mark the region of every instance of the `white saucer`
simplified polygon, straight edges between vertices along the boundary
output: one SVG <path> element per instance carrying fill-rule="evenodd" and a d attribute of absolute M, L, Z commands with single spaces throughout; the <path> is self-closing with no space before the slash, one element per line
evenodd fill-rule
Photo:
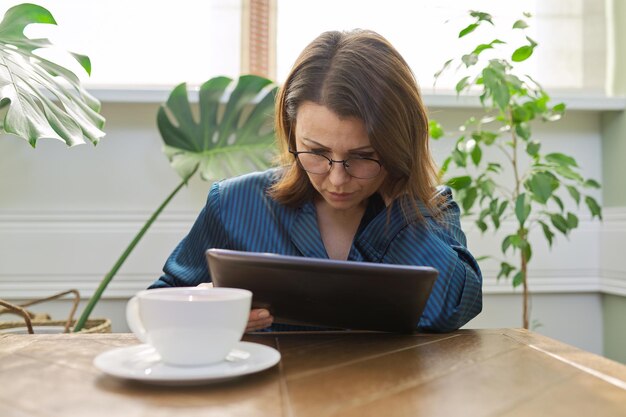
<path fill-rule="evenodd" d="M 193 385 L 219 381 L 257 372 L 270 368 L 280 361 L 281 355 L 276 349 L 261 344 L 246 342 L 238 342 L 235 348 L 224 361 L 215 364 L 195 367 L 189 366 L 176 366 L 164 364 L 155 349 L 149 345 L 144 344 L 110 350 L 100 354 L 94 360 L 94 365 L 100 370 L 107 374 L 120 378 L 136 380 L 151 384 L 170 385 Z"/>

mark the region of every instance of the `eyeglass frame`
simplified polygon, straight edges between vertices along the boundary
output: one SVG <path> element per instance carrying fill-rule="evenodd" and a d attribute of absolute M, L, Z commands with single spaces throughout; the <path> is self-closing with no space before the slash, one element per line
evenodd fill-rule
<path fill-rule="evenodd" d="M 300 166 L 304 171 L 314 175 L 324 175 L 329 173 L 332 169 L 335 163 L 341 163 L 346 173 L 351 177 L 359 179 L 372 179 L 377 177 L 380 173 L 382 169 L 383 165 L 381 161 L 376 159 L 364 157 L 352 157 L 342 160 L 335 160 L 324 155 L 320 153 L 311 151 L 296 151 L 289 149 L 289 153 L 293 154 L 297 161 Z M 364 178 L 355 176 L 350 173 L 347 164 L 351 160 L 366 160 L 375 162 L 379 165 L 379 169 L 376 175 L 369 177 Z M 322 173 L 311 172 L 305 169 L 300 160 L 298 156 L 300 154 L 310 154 L 322 157 L 326 159 L 329 163 L 329 167 L 326 172 Z"/>

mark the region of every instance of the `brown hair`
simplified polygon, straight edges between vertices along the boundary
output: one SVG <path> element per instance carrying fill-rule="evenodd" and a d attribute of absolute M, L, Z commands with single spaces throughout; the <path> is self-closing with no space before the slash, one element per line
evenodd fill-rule
<path fill-rule="evenodd" d="M 378 154 L 388 175 L 380 190 L 381 194 L 394 200 L 398 199 L 406 215 L 409 210 L 415 210 L 418 218 L 422 218 L 415 201 L 420 200 L 432 214 L 437 212 L 437 202 L 433 200 L 438 179 L 436 167 L 430 153 L 427 115 L 415 78 L 409 66 L 398 52 L 385 38 L 374 32 L 365 29 L 346 32 L 332 31 L 323 33 L 307 46 L 297 59 L 289 75 L 277 95 L 275 128 L 280 150 L 280 160 L 286 171 L 270 192 L 274 199 L 286 205 L 297 206 L 313 196 L 315 192 L 305 172 L 295 162 L 288 149 L 295 149 L 295 127 L 297 112 L 301 104 L 306 101 L 325 106 L 340 117 L 355 117 L 363 121 L 371 144 Z"/>

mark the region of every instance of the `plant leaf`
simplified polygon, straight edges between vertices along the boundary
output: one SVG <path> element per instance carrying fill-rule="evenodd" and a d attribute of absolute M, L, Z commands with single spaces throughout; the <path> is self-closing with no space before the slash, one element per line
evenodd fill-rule
<path fill-rule="evenodd" d="M 469 187 L 471 188 L 467 188 L 463 199 L 462 200 L 462 205 L 465 212 L 469 212 L 473 206 L 476 200 L 477 196 L 477 189 L 474 187 Z"/>
<path fill-rule="evenodd" d="M 574 200 L 576 202 L 577 206 L 580 204 L 580 193 L 577 189 L 576 187 L 570 185 L 566 185 L 566 187 L 570 195 Z"/>
<path fill-rule="evenodd" d="M 513 121 L 516 123 L 530 121 L 533 115 L 532 112 L 528 110 L 529 109 L 523 106 L 516 105 L 513 108 L 512 116 L 513 114 Z"/>
<path fill-rule="evenodd" d="M 527 145 L 526 150 L 527 154 L 534 157 L 538 155 L 541 145 L 542 144 L 538 141 L 529 141 Z"/>
<path fill-rule="evenodd" d="M 71 146 L 83 143 L 87 140 L 95 144 L 105 135 L 103 131 L 104 119 L 99 113 L 101 104 L 82 87 L 78 78 L 73 72 L 34 53 L 34 50 L 52 46 L 48 39 L 31 39 L 26 37 L 23 32 L 26 26 L 37 23 L 56 24 L 50 12 L 41 6 L 26 3 L 9 8 L 0 24 L 0 60 L 3 64 L 3 69 L 0 73 L 0 102 L 10 104 L 2 122 L 2 129 L 7 133 L 16 135 L 26 140 L 34 147 L 40 138 L 52 138 L 60 140 Z M 92 66 L 87 56 L 70 53 L 89 74 Z"/>
<path fill-rule="evenodd" d="M 437 71 L 434 75 L 434 82 L 436 85 L 437 80 L 441 75 L 443 72 L 447 70 L 450 65 L 453 61 L 453 59 L 448 59 L 444 64 L 441 69 Z"/>
<path fill-rule="evenodd" d="M 577 181 L 579 183 L 583 183 L 583 177 L 578 173 L 573 170 L 568 166 L 564 165 L 558 165 L 554 166 L 553 164 L 552 168 L 556 173 L 564 177 L 565 178 Z"/>
<path fill-rule="evenodd" d="M 535 172 L 526 183 L 527 187 L 533 193 L 533 198 L 542 204 L 546 204 L 548 200 L 552 195 L 553 191 L 558 188 L 559 182 L 552 174 L 545 172 Z"/>
<path fill-rule="evenodd" d="M 474 54 L 475 53 L 471 53 L 469 54 L 463 55 L 461 59 L 464 64 L 468 67 L 475 65 L 478 61 L 478 55 Z"/>
<path fill-rule="evenodd" d="M 496 185 L 494 181 L 491 179 L 487 178 L 487 179 L 480 181 L 479 185 L 481 190 L 484 195 L 488 196 L 492 196 L 495 190 Z"/>
<path fill-rule="evenodd" d="M 449 179 L 446 183 L 447 185 L 456 190 L 459 190 L 467 187 L 471 184 L 472 180 L 470 176 L 459 176 Z"/>
<path fill-rule="evenodd" d="M 566 219 L 561 215 L 557 213 L 552 213 L 554 214 L 550 214 L 550 219 L 554 227 L 558 230 L 564 235 L 567 235 L 569 230 L 569 225 Z"/>
<path fill-rule="evenodd" d="M 471 77 L 467 76 L 465 77 L 464 77 L 456 84 L 455 89 L 458 95 L 463 89 L 465 89 L 468 85 L 468 79 Z"/>
<path fill-rule="evenodd" d="M 480 164 L 482 157 L 482 152 L 481 148 L 477 143 L 472 150 L 470 154 L 473 162 L 476 167 Z"/>
<path fill-rule="evenodd" d="M 525 193 L 522 193 L 516 198 L 515 213 L 520 225 L 523 225 L 530 214 L 531 210 L 531 206 L 529 203 Z"/>
<path fill-rule="evenodd" d="M 596 181 L 592 179 L 589 179 L 585 181 L 583 185 L 584 187 L 589 188 L 589 187 L 598 189 L 601 188 L 600 184 Z"/>
<path fill-rule="evenodd" d="M 509 203 L 508 200 L 503 200 L 500 204 L 499 208 L 498 209 L 498 216 L 501 217 L 508 206 Z"/>
<path fill-rule="evenodd" d="M 492 172 L 497 173 L 501 172 L 502 169 L 501 164 L 492 162 L 490 162 L 486 170 Z"/>
<path fill-rule="evenodd" d="M 512 28 L 515 29 L 524 29 L 528 28 L 528 24 L 523 20 L 519 19 L 521 20 L 518 20 L 514 23 Z"/>
<path fill-rule="evenodd" d="M 451 164 L 452 158 L 451 156 L 450 156 L 445 159 L 440 168 L 439 176 L 442 177 L 447 172 L 450 162 Z"/>
<path fill-rule="evenodd" d="M 471 16 L 476 18 L 478 22 L 486 21 L 493 25 L 492 17 L 491 15 L 487 13 L 474 10 L 473 10 L 469 12 L 470 16 Z"/>
<path fill-rule="evenodd" d="M 534 48 L 533 46 L 528 45 L 524 45 L 513 52 L 511 59 L 515 62 L 521 62 L 527 59 L 532 55 Z"/>
<path fill-rule="evenodd" d="M 515 133 L 520 137 L 525 140 L 529 140 L 529 139 L 531 135 L 531 128 L 529 123 L 525 122 L 515 123 Z"/>
<path fill-rule="evenodd" d="M 460 151 L 458 148 L 453 150 L 452 155 L 453 159 L 455 163 L 458 167 L 466 167 L 466 163 L 467 153 Z"/>
<path fill-rule="evenodd" d="M 157 116 L 157 124 L 165 145 L 164 150 L 172 166 L 182 178 L 186 178 L 195 168 L 199 167 L 202 178 L 209 181 L 269 167 L 274 155 L 274 133 L 272 127 L 275 94 L 277 87 L 268 79 L 252 75 L 245 75 L 238 79 L 231 93 L 227 89 L 233 86 L 234 81 L 227 77 L 215 77 L 201 85 L 199 97 L 200 121 L 194 119 L 185 84 L 181 84 L 174 88 L 165 104 L 160 107 Z"/>
<path fill-rule="evenodd" d="M 490 44 L 481 44 L 477 46 L 474 49 L 471 54 L 479 56 L 478 55 L 485 50 L 489 49 L 493 49 L 493 46 Z"/>
<path fill-rule="evenodd" d="M 573 229 L 577 228 L 579 223 L 578 217 L 574 214 L 570 212 L 568 212 L 567 215 L 567 222 L 570 230 Z"/>
<path fill-rule="evenodd" d="M 498 208 L 498 200 L 495 198 L 491 200 L 489 207 L 489 214 L 495 229 L 499 229 L 500 225 L 500 221 L 501 213 Z"/>
<path fill-rule="evenodd" d="M 550 247 L 552 247 L 553 239 L 555 235 L 554 234 L 550 228 L 545 222 L 541 221 L 539 221 L 540 224 L 542 228 L 544 235 L 548 241 Z"/>
<path fill-rule="evenodd" d="M 585 202 L 587 205 L 591 213 L 593 218 L 597 216 L 601 221 L 602 219 L 602 212 L 601 208 L 595 199 L 589 196 L 585 196 Z"/>
<path fill-rule="evenodd" d="M 545 159 L 550 162 L 563 166 L 569 166 L 578 167 L 577 163 L 575 159 L 571 157 L 561 153 L 551 153 L 546 155 L 545 154 Z"/>
<path fill-rule="evenodd" d="M 430 137 L 436 140 L 439 139 L 444 136 L 444 131 L 442 125 L 440 124 L 436 121 L 431 119 L 430 121 L 429 119 L 429 131 Z"/>
<path fill-rule="evenodd" d="M 479 26 L 477 23 L 474 23 L 469 25 L 460 31 L 458 37 L 459 38 L 463 37 L 472 32 Z"/>
<path fill-rule="evenodd" d="M 472 54 L 478 55 L 485 50 L 489 49 L 493 49 L 493 46 L 498 44 L 502 44 L 506 43 L 498 39 L 495 39 L 488 44 L 481 44 L 475 47 L 475 48 L 472 52 Z"/>
<path fill-rule="evenodd" d="M 564 210 L 564 205 L 562 201 L 557 195 L 553 194 L 551 197 L 556 203 L 559 207 L 562 213 Z"/>
<path fill-rule="evenodd" d="M 493 144 L 498 137 L 499 136 L 497 133 L 488 131 L 481 131 L 480 134 L 480 140 L 489 146 Z"/>
<path fill-rule="evenodd" d="M 494 104 L 504 111 L 509 104 L 510 96 L 509 90 L 504 78 L 503 70 L 496 60 L 491 60 L 489 66 L 485 67 L 482 72 L 485 89 L 485 93 L 493 99 Z"/>
<path fill-rule="evenodd" d="M 510 246 L 511 246 L 512 242 L 513 239 L 519 237 L 516 235 L 507 235 L 503 240 L 501 247 L 502 253 L 504 253 L 505 254 Z"/>
<path fill-rule="evenodd" d="M 503 276 L 506 278 L 508 278 L 511 272 L 515 271 L 516 269 L 514 266 L 506 262 L 501 262 L 500 266 L 500 270 L 497 276 L 497 280 L 498 280 Z"/>

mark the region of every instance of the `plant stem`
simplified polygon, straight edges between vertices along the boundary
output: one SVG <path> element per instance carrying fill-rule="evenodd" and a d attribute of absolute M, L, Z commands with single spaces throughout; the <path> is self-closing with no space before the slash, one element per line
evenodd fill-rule
<path fill-rule="evenodd" d="M 82 330 L 94 308 L 100 299 L 103 293 L 118 271 L 138 243 L 163 210 L 173 198 L 195 173 L 197 169 L 197 166 L 167 197 L 156 210 L 133 239 L 116 262 L 110 271 L 105 276 L 92 296 L 73 329 L 74 333 Z"/>
<path fill-rule="evenodd" d="M 518 163 L 518 139 L 515 130 L 513 120 L 514 120 L 512 110 L 509 108 L 509 125 L 511 126 L 512 146 L 512 156 L 511 160 L 515 182 L 515 186 L 513 202 L 515 202 L 520 194 L 520 188 L 522 184 L 522 180 L 519 172 Z M 524 250 L 520 250 L 521 258 L 521 267 L 523 291 L 523 329 L 529 329 L 529 297 L 527 277 L 527 266 L 528 260 L 526 257 Z M 522 241 L 529 245 L 527 241 L 527 229 L 524 228 L 524 224 L 521 223 L 518 234 Z"/>
<path fill-rule="evenodd" d="M 523 296 L 523 328 L 528 330 L 529 326 L 529 296 L 527 276 L 527 268 L 528 258 L 527 258 L 524 250 L 522 249 L 520 252 L 520 257 L 521 265 L 520 269 L 522 274 Z M 526 243 L 527 246 L 531 244 L 527 241 L 528 237 L 528 229 L 524 228 L 524 225 L 520 223 L 520 227 L 517 233 L 521 240 Z"/>
<path fill-rule="evenodd" d="M 513 122 L 513 118 L 512 109 L 509 112 L 509 125 L 511 126 L 512 144 L 512 156 L 511 161 L 513 169 L 515 180 L 515 188 L 514 197 L 516 200 L 519 195 L 520 191 L 520 186 L 521 182 L 520 177 L 518 170 L 517 158 L 518 158 L 517 152 L 518 142 L 517 135 L 515 134 L 515 130 Z"/>

